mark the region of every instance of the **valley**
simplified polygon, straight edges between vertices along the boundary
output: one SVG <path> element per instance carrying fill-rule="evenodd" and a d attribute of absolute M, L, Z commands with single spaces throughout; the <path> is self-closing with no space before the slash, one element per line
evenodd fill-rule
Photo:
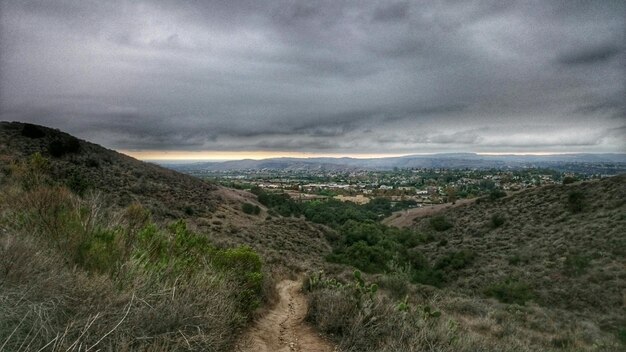
<path fill-rule="evenodd" d="M 362 204 L 325 197 L 304 201 L 284 191 L 249 183 L 232 188 L 221 185 L 221 180 L 204 180 L 144 163 L 52 129 L 36 126 L 38 133 L 21 123 L 0 123 L 1 188 L 0 207 L 0 341 L 7 350 L 30 350 L 57 346 L 52 350 L 93 348 L 145 350 L 390 351 L 419 350 L 442 351 L 619 351 L 624 347 L 625 238 L 626 176 L 585 178 L 541 184 L 516 192 L 501 191 L 502 182 L 485 192 L 438 205 L 398 208 L 390 193 L 373 194 Z M 62 154 L 50 148 L 59 141 L 63 145 Z M 398 184 L 387 192 L 406 191 Z M 454 170 L 439 173 L 442 181 Z"/>

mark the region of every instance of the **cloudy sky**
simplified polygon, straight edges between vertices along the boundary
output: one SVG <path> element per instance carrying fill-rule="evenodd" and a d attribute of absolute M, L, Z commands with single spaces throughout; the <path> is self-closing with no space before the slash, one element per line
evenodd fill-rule
<path fill-rule="evenodd" d="M 626 152 L 626 43 L 626 2 L 622 0 L 504 1 L 269 1 L 247 0 L 186 1 L 62 0 L 54 1 L 0 0 L 0 120 L 28 121 L 58 128 L 114 149 L 130 151 L 140 156 L 179 155 L 203 156 L 260 154 L 267 155 L 348 155 L 425 153 L 453 151 L 534 153 L 539 152 Z"/>

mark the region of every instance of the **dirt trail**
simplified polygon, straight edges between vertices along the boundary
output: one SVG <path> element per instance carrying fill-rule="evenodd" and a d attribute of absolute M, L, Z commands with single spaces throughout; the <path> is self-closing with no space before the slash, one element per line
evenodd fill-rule
<path fill-rule="evenodd" d="M 330 343 L 321 338 L 313 328 L 305 323 L 304 319 L 307 312 L 307 302 L 301 290 L 301 283 L 297 281 L 283 280 L 277 284 L 277 290 L 279 294 L 279 302 L 262 318 L 254 325 L 238 345 L 237 352 L 330 352 L 337 351 Z"/>

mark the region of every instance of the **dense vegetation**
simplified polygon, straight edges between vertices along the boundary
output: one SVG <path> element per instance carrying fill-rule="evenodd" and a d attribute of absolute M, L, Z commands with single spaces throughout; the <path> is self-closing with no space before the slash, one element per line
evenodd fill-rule
<path fill-rule="evenodd" d="M 382 224 L 377 220 L 392 213 L 393 208 L 389 200 L 382 198 L 375 198 L 369 203 L 360 205 L 350 202 L 342 202 L 334 199 L 297 203 L 284 193 L 268 193 L 258 189 L 254 189 L 260 203 L 285 216 L 300 215 L 310 221 L 325 224 L 336 230 L 335 235 L 326 236 L 334 251 L 325 258 L 330 262 L 351 265 L 367 273 L 382 273 L 392 271 L 394 266 L 405 266 L 411 272 L 409 280 L 416 283 L 421 283 L 441 287 L 449 277 L 454 277 L 456 271 L 462 269 L 471 264 L 476 253 L 468 251 L 449 251 L 437 260 L 430 260 L 419 250 L 415 249 L 416 245 L 434 241 L 436 236 L 420 234 L 413 230 L 390 227 Z M 438 231 L 444 231 L 453 226 L 446 218 L 438 216 L 432 218 L 433 227 Z"/>

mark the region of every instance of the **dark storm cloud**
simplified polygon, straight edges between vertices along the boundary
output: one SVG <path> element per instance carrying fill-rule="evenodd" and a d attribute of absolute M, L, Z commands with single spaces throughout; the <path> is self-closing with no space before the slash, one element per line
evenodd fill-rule
<path fill-rule="evenodd" d="M 398 153 L 452 151 L 623 151 L 626 147 L 624 88 L 624 39 L 626 2 L 542 1 L 514 2 L 504 1 L 428 2 L 406 1 L 172 1 L 45 1 L 0 1 L 0 120 L 22 120 L 60 128 L 114 148 L 167 150 L 278 150 L 356 153 Z"/>
<path fill-rule="evenodd" d="M 577 50 L 563 54 L 558 59 L 559 63 L 566 65 L 577 65 L 596 64 L 611 59 L 620 53 L 623 49 L 613 44 L 605 45 Z"/>

